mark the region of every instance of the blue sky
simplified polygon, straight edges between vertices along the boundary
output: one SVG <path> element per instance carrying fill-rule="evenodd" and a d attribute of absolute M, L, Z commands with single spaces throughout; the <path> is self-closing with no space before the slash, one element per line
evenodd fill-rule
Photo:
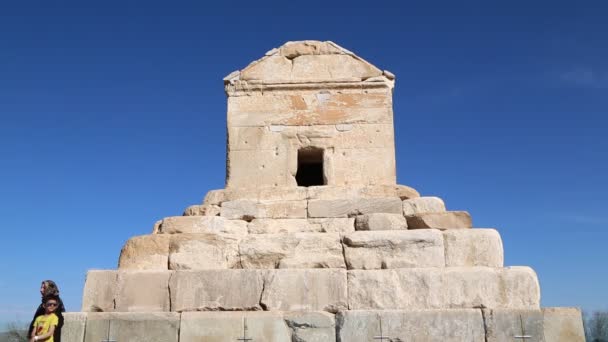
<path fill-rule="evenodd" d="M 397 75 L 394 100 L 398 182 L 444 199 L 449 209 L 470 211 L 476 227 L 496 227 L 503 237 L 506 265 L 530 265 L 539 273 L 543 306 L 580 306 L 587 310 L 608 309 L 607 270 L 608 212 L 606 206 L 608 163 L 608 45 L 606 41 L 608 5 L 605 1 L 569 2 L 440 2 L 332 1 L 274 2 L 231 1 L 209 6 L 201 1 L 104 1 L 93 4 L 81 1 L 4 1 L 0 6 L 0 216 L 3 228 L 0 255 L 0 322 L 29 319 L 39 301 L 38 288 L 41 279 L 56 279 L 69 311 L 78 311 L 87 269 L 115 269 L 122 244 L 131 236 L 150 233 L 155 220 L 180 214 L 187 205 L 200 203 L 208 190 L 222 188 L 225 175 L 225 126 L 226 104 L 222 78 L 285 42 L 304 39 L 331 40 Z"/>

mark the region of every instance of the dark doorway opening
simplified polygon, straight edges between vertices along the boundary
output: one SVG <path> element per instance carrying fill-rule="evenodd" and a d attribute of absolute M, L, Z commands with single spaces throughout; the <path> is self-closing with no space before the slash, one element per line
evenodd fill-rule
<path fill-rule="evenodd" d="M 325 181 L 323 173 L 323 149 L 311 147 L 298 150 L 298 167 L 296 177 L 297 185 L 306 187 L 311 186 L 325 185 Z"/>

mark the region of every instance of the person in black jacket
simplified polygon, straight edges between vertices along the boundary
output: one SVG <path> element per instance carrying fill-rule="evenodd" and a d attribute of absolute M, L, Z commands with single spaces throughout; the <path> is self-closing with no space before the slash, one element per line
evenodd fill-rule
<path fill-rule="evenodd" d="M 66 310 L 63 303 L 59 296 L 59 290 L 55 282 L 51 280 L 44 280 L 41 284 L 40 292 L 43 300 L 47 296 L 51 295 L 57 297 L 58 306 L 55 312 L 58 318 L 58 324 L 54 332 L 53 337 L 54 342 L 61 342 L 61 329 L 64 323 L 64 318 L 62 314 Z M 45 314 L 45 309 L 42 302 L 36 311 L 33 319 L 30 324 L 28 332 L 28 336 L 31 336 L 32 331 L 34 326 L 34 322 L 37 316 Z"/>

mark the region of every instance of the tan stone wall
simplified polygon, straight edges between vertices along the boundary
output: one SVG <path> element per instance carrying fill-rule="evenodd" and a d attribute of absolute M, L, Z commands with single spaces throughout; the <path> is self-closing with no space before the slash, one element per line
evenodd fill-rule
<path fill-rule="evenodd" d="M 311 90 L 273 91 L 266 92 L 252 91 L 246 96 L 229 96 L 228 101 L 228 155 L 227 188 L 241 188 L 271 186 L 276 187 L 296 187 L 297 157 L 299 149 L 309 147 L 323 148 L 324 175 L 328 185 L 396 184 L 394 136 L 391 88 L 386 87 L 378 89 L 340 89 L 322 90 L 323 84 L 319 84 L 319 89 Z"/>

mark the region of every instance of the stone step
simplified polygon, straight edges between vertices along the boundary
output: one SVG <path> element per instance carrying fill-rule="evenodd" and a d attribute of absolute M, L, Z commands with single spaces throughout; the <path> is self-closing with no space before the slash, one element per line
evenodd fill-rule
<path fill-rule="evenodd" d="M 429 230 L 403 231 L 359 231 L 345 235 L 343 241 L 346 264 L 349 269 L 387 269 L 411 267 L 445 267 L 443 236 L 439 230 Z"/>
<path fill-rule="evenodd" d="M 446 268 L 431 267 L 376 270 L 307 269 L 168 271 L 89 271 L 85 285 L 82 311 L 142 311 L 273 310 L 308 311 L 321 310 L 334 312 L 348 308 L 353 310 L 368 309 L 432 309 L 485 307 L 492 308 L 535 309 L 539 307 L 540 291 L 535 272 L 528 267 L 499 268 L 477 267 L 456 267 Z"/>
<path fill-rule="evenodd" d="M 344 234 L 329 232 L 256 234 L 194 233 L 168 234 L 155 234 L 131 238 L 124 246 L 119 261 L 119 269 L 177 270 L 232 269 L 312 268 L 383 269 L 412 267 L 445 267 L 478 266 L 503 267 L 503 248 L 499 233 L 493 229 L 440 230 L 434 229 L 418 230 L 392 230 L 354 231 Z M 318 227 L 340 226 L 349 225 L 352 229 L 353 219 L 342 218 L 318 223 Z M 310 222 L 287 220 L 290 227 L 311 226 Z M 218 219 L 217 222 L 223 222 L 221 217 L 199 217 L 205 219 Z M 181 227 L 179 231 L 192 231 Z"/>
<path fill-rule="evenodd" d="M 82 311 L 127 311 L 184 311 L 217 310 L 275 310 L 308 311 L 323 310 L 333 312 L 347 308 L 346 271 L 337 269 L 308 269 L 304 270 L 215 270 L 193 271 L 106 271 L 100 270 L 88 272 L 84 290 Z"/>
<path fill-rule="evenodd" d="M 461 229 L 472 228 L 472 221 L 468 212 L 464 211 L 450 211 L 446 212 L 432 212 L 417 214 L 414 216 L 407 216 L 408 229 L 420 229 L 433 228 L 445 230 L 448 229 Z"/>
<path fill-rule="evenodd" d="M 391 339 L 385 341 L 436 341 L 455 342 L 468 341 L 491 342 L 516 341 L 516 336 L 525 335 L 530 336 L 529 341 L 558 342 L 585 342 L 581 313 L 577 308 L 545 308 L 540 310 L 466 309 L 422 310 L 397 310 L 341 311 L 335 315 L 327 312 L 252 311 L 228 312 L 224 311 L 169 313 L 143 312 L 122 313 L 64 313 L 65 324 L 62 330 L 62 340 L 66 342 L 95 342 L 109 340 L 136 342 L 143 341 L 175 342 L 214 341 L 234 341 L 238 338 L 251 338 L 251 341 L 364 342 L 379 340 L 379 335 Z"/>
<path fill-rule="evenodd" d="M 313 199 L 337 199 L 359 197 L 363 198 L 390 197 L 397 197 L 402 200 L 420 197 L 419 193 L 414 189 L 408 186 L 395 184 L 389 184 L 385 185 L 353 186 L 322 186 L 300 187 L 271 187 L 249 188 L 230 188 L 208 191 L 202 204 L 219 206 L 224 202 L 238 200 L 269 201 L 297 201 Z"/>
<path fill-rule="evenodd" d="M 286 233 L 317 232 L 340 233 L 347 233 L 355 231 L 355 218 L 311 218 L 307 219 L 253 219 L 248 225 L 248 232 L 251 234 L 267 234 Z"/>
<path fill-rule="evenodd" d="M 540 301 L 540 290 L 536 273 L 529 267 L 492 268 L 486 267 L 450 267 L 448 268 L 411 268 L 380 270 L 354 270 L 348 271 L 348 297 L 349 309 L 354 310 L 381 309 L 423 309 L 468 308 L 482 307 L 491 308 L 539 309 Z"/>

